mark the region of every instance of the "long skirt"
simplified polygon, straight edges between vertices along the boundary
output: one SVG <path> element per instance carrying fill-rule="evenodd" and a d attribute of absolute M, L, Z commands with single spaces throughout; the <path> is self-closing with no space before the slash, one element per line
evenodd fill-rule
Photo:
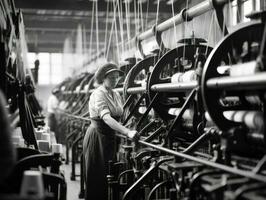
<path fill-rule="evenodd" d="M 88 129 L 84 138 L 83 145 L 84 162 L 86 190 L 85 188 L 85 200 L 108 200 L 108 187 L 107 183 L 108 165 L 109 160 L 115 160 L 115 144 L 114 131 L 102 122 L 95 122 L 93 119 L 92 122 Z"/>

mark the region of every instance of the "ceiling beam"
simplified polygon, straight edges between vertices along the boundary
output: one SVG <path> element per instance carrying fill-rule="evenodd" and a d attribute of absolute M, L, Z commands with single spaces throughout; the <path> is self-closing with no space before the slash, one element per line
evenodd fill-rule
<path fill-rule="evenodd" d="M 37 46 L 33 43 L 28 43 L 28 51 L 31 52 L 43 52 L 58 53 L 62 53 L 63 51 L 63 46 L 62 44 L 50 43 L 39 43 Z M 92 48 L 94 52 L 97 48 L 96 43 L 92 43 Z M 99 48 L 102 49 L 104 48 L 104 44 L 102 42 L 100 45 L 99 43 Z"/>
<path fill-rule="evenodd" d="M 45 41 L 54 41 L 59 42 L 63 41 L 67 38 L 71 38 L 73 41 L 74 43 L 76 40 L 76 32 L 71 32 L 56 30 L 57 31 L 52 31 L 52 29 L 49 31 L 44 30 L 40 29 L 36 30 L 35 29 L 31 30 L 32 29 L 26 29 L 25 34 L 26 32 L 26 37 L 28 41 L 36 41 L 40 40 Z M 99 41 L 105 41 L 105 38 L 106 36 L 109 41 L 110 37 L 110 32 L 106 33 L 104 30 L 100 30 L 98 33 Z M 90 40 L 91 36 L 91 32 L 87 31 L 86 32 L 86 40 L 87 42 Z M 96 36 L 96 32 L 94 29 L 92 32 L 92 39 L 95 40 Z M 123 34 L 125 40 L 127 33 L 125 32 Z M 122 34 L 118 33 L 118 38 L 121 39 L 121 35 Z M 112 37 L 115 37 L 115 33 L 114 31 Z M 131 36 L 134 35 L 134 32 L 131 32 Z"/>
<path fill-rule="evenodd" d="M 92 15 L 92 11 L 74 11 L 54 10 L 47 10 L 29 9 L 21 9 L 24 17 L 28 18 L 45 17 L 50 19 L 54 19 L 73 20 L 86 20 L 91 19 Z M 106 11 L 99 11 L 98 14 L 98 18 L 102 20 L 106 20 L 106 17 L 111 18 L 115 17 L 114 16 L 114 12 L 108 12 L 108 17 Z M 146 13 L 143 13 L 143 16 L 146 20 L 146 16 L 149 19 L 154 19 L 156 16 L 156 12 L 149 12 L 147 16 Z M 171 14 L 173 13 L 160 13 L 160 18 L 166 18 L 173 15 Z M 134 12 L 129 12 L 128 16 L 133 19 L 135 16 Z M 123 17 L 125 17 L 125 12 L 123 12 Z M 116 12 L 116 16 L 118 19 L 118 15 Z"/>
<path fill-rule="evenodd" d="M 57 33 L 58 34 L 68 35 L 74 33 L 76 33 L 77 29 L 68 29 L 54 28 L 32 27 L 25 27 L 25 30 L 27 34 L 34 34 L 32 33 L 39 34 L 44 34 L 46 33 L 53 34 Z M 86 31 L 86 35 L 89 36 L 91 31 L 94 35 L 96 32 L 96 30 L 85 29 Z M 97 31 L 99 32 L 97 33 L 101 34 L 105 34 L 105 30 L 101 30 L 103 29 Z"/>
<path fill-rule="evenodd" d="M 78 26 L 79 23 L 84 25 L 86 29 L 86 30 L 90 31 L 91 27 L 91 23 L 89 20 L 85 21 L 75 22 L 77 21 L 55 21 L 40 19 L 37 19 L 33 20 L 24 20 L 25 27 L 26 29 L 35 28 L 42 28 L 43 30 L 48 29 L 56 29 L 56 30 L 60 29 L 64 30 L 69 29 L 76 30 Z M 106 26 L 106 24 L 102 22 L 99 21 L 98 26 L 98 30 L 105 30 Z M 132 23 L 130 26 L 130 29 L 133 30 L 135 29 L 135 24 Z M 126 29 L 126 24 L 124 24 L 123 26 L 124 28 L 124 32 Z M 95 28 L 96 24 L 94 22 L 94 30 Z M 108 24 L 108 27 L 111 27 L 111 24 Z"/>
<path fill-rule="evenodd" d="M 27 9 L 34 9 L 55 10 L 68 10 L 87 11 L 91 11 L 93 6 L 93 1 L 83 0 L 15 0 L 15 4 L 16 8 Z M 143 1 L 142 6 L 142 11 L 146 11 L 148 5 L 148 11 L 151 12 L 157 12 L 157 3 L 156 5 L 157 0 L 151 0 L 147 1 Z M 161 1 L 160 4 L 160 8 L 159 13 L 166 12 L 171 12 L 171 4 L 166 4 L 166 1 Z M 103 0 L 98 0 L 98 11 L 106 11 L 107 5 L 107 1 Z M 134 2 L 138 2 L 136 1 L 131 1 L 130 6 L 130 11 L 131 9 L 134 13 Z M 123 2 L 122 5 L 125 11 L 125 4 L 123 0 L 120 0 Z M 119 0 L 115 0 L 116 2 Z"/>

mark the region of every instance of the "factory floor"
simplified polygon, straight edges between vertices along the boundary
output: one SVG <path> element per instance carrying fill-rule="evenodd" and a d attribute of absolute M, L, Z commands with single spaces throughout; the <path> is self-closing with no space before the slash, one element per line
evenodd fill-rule
<path fill-rule="evenodd" d="M 80 186 L 80 176 L 76 176 L 76 180 L 72 180 L 70 179 L 71 173 L 71 162 L 68 163 L 70 164 L 64 164 L 61 166 L 61 170 L 64 172 L 66 181 L 67 183 L 67 200 L 79 200 Z M 76 166 L 76 175 L 79 175 L 80 173 L 80 163 L 77 163 Z M 71 158 L 70 159 L 71 161 Z"/>

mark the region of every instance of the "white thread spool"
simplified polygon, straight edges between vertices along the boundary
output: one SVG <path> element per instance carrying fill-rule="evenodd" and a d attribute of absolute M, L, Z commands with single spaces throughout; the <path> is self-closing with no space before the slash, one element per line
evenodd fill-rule
<path fill-rule="evenodd" d="M 193 111 L 189 109 L 185 110 L 185 111 L 182 116 L 183 119 L 192 119 L 193 117 Z M 179 108 L 171 108 L 168 110 L 168 114 L 178 116 L 181 111 L 181 109 Z"/>
<path fill-rule="evenodd" d="M 17 135 L 13 136 L 12 137 L 12 142 L 15 147 L 19 147 L 20 145 L 20 143 L 21 137 Z"/>
<path fill-rule="evenodd" d="M 251 128 L 253 129 L 257 129 L 259 131 L 263 131 L 264 129 L 264 125 L 263 114 L 264 113 L 260 112 L 251 111 L 247 113 L 244 119 L 246 125 Z"/>
<path fill-rule="evenodd" d="M 260 97 L 257 95 L 248 95 L 250 96 L 245 96 L 245 99 L 250 103 L 254 105 L 259 105 L 261 102 Z"/>
<path fill-rule="evenodd" d="M 21 187 L 20 194 L 21 196 L 25 198 L 29 197 L 33 197 L 37 199 L 43 199 L 44 197 L 44 189 L 42 177 L 41 173 L 39 171 L 35 171 L 27 170 L 28 171 L 24 171 L 24 173 Z"/>
<path fill-rule="evenodd" d="M 175 112 L 176 108 L 171 108 L 168 110 L 168 114 L 173 115 L 175 115 Z"/>
<path fill-rule="evenodd" d="M 40 151 L 50 152 L 50 142 L 49 141 L 41 140 L 37 140 L 37 143 Z"/>
<path fill-rule="evenodd" d="M 181 79 L 183 80 L 180 82 L 190 82 L 196 80 L 197 80 L 197 75 L 195 71 L 196 70 L 190 70 L 186 72 L 182 75 Z"/>
<path fill-rule="evenodd" d="M 62 150 L 63 152 L 62 148 L 62 144 L 52 144 L 51 147 L 53 153 L 62 154 Z"/>
<path fill-rule="evenodd" d="M 262 112 L 254 111 L 224 111 L 223 113 L 226 119 L 231 120 L 231 121 L 244 123 L 248 128 L 253 129 L 260 131 L 264 130 L 264 125 L 263 114 Z"/>
<path fill-rule="evenodd" d="M 232 120 L 236 122 L 244 122 L 244 119 L 247 112 L 245 111 L 234 111 L 232 116 Z"/>
<path fill-rule="evenodd" d="M 40 130 L 36 130 L 35 132 L 36 140 L 41 140 L 42 139 L 42 135 L 44 132 L 44 130 L 42 129 Z"/>
<path fill-rule="evenodd" d="M 180 81 L 180 77 L 181 77 L 183 73 L 175 73 L 171 78 L 171 82 L 174 83 L 179 83 Z"/>
<path fill-rule="evenodd" d="M 144 87 L 146 87 L 146 80 L 142 80 L 141 82 L 141 86 Z"/>
<path fill-rule="evenodd" d="M 230 76 L 242 76 L 255 74 L 258 70 L 256 61 L 252 61 L 248 62 L 234 65 L 230 68 Z"/>
<path fill-rule="evenodd" d="M 48 133 L 43 133 L 42 136 L 41 140 L 49 141 L 50 142 L 51 141 L 50 134 Z"/>
<path fill-rule="evenodd" d="M 15 128 L 13 132 L 13 136 L 18 136 L 22 137 L 22 132 L 20 127 L 16 128 Z"/>
<path fill-rule="evenodd" d="M 22 137 L 15 135 L 17 136 L 12 136 L 12 139 L 13 143 L 19 143 L 21 138 Z"/>
<path fill-rule="evenodd" d="M 146 107 L 142 106 L 140 107 L 139 107 L 138 111 L 140 112 L 138 113 L 144 114 L 146 110 Z"/>

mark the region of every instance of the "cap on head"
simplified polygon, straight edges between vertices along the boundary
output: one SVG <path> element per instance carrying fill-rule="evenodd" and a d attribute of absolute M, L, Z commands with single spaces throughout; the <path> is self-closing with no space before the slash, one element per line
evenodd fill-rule
<path fill-rule="evenodd" d="M 118 68 L 115 64 L 111 63 L 107 63 L 105 64 L 100 67 L 99 68 L 96 72 L 95 74 L 96 82 L 97 80 L 98 84 L 102 84 L 104 79 L 109 73 L 117 71 L 118 72 L 123 73 L 122 71 L 118 69 Z"/>

